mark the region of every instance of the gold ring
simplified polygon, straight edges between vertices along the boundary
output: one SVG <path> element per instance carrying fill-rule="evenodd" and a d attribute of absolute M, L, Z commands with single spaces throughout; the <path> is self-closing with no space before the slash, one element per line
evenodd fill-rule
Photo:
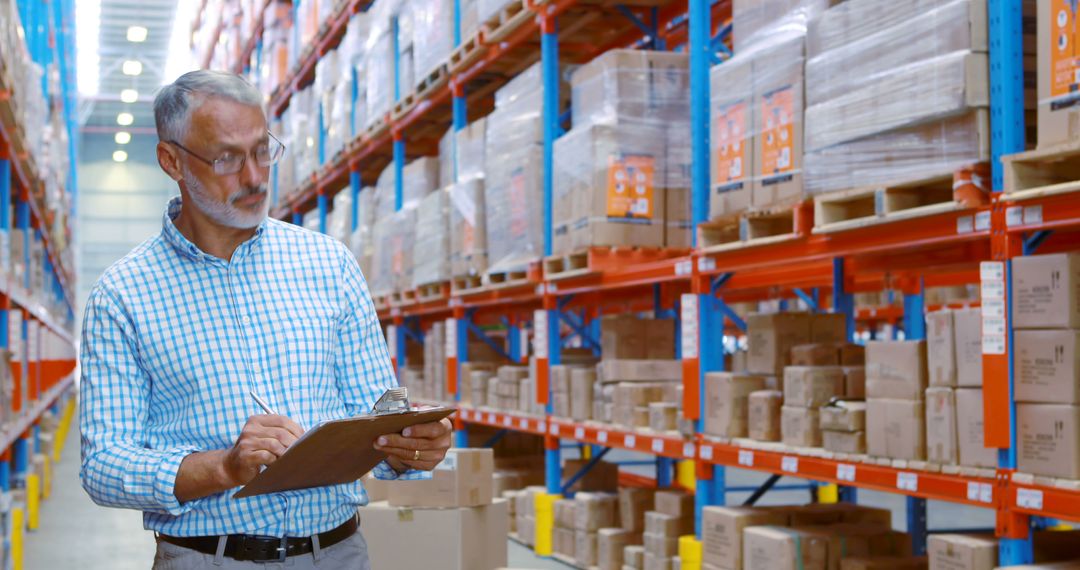
<path fill-rule="evenodd" d="M 416 449 L 418 450 L 414 450 L 413 462 L 414 461 L 419 461 L 421 453 L 420 454 L 420 450 Z"/>

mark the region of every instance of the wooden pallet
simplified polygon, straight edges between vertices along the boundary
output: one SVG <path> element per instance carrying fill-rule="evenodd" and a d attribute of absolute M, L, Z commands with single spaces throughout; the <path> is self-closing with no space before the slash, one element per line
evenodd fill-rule
<path fill-rule="evenodd" d="M 414 91 L 403 96 L 397 101 L 393 105 L 390 115 L 392 121 L 396 122 L 402 118 L 412 110 L 418 100 L 418 94 Z"/>
<path fill-rule="evenodd" d="M 1080 139 L 1069 143 L 1003 157 L 1004 173 L 1004 189 L 1008 199 L 1017 201 L 1053 195 L 1080 192 Z"/>
<path fill-rule="evenodd" d="M 448 62 L 448 72 L 452 75 L 456 75 L 466 70 L 482 58 L 484 54 L 485 30 L 481 28 L 474 34 L 451 52 Z"/>
<path fill-rule="evenodd" d="M 518 286 L 529 282 L 528 270 L 512 270 L 510 271 L 497 271 L 485 273 L 482 282 L 485 287 L 498 288 Z"/>
<path fill-rule="evenodd" d="M 489 44 L 499 43 L 504 40 L 522 25 L 534 17 L 534 13 L 527 7 L 527 0 L 512 0 L 500 9 L 498 13 L 489 18 L 481 27 L 484 35 L 484 43 Z"/>
<path fill-rule="evenodd" d="M 460 295 L 475 292 L 482 288 L 482 277 L 479 275 L 463 275 L 453 277 L 451 281 L 451 295 Z"/>
<path fill-rule="evenodd" d="M 814 200 L 814 232 L 820 234 L 851 230 L 869 226 L 928 216 L 965 209 L 962 205 L 955 201 L 953 196 L 954 176 L 950 174 L 902 184 L 871 186 L 817 196 Z"/>
<path fill-rule="evenodd" d="M 390 294 L 390 306 L 400 306 L 410 304 L 414 304 L 417 300 L 417 292 L 414 288 L 402 291 L 396 291 Z"/>
<path fill-rule="evenodd" d="M 429 99 L 432 93 L 447 86 L 449 79 L 449 73 L 447 64 L 441 63 L 434 69 L 423 79 L 418 84 L 416 88 L 417 99 L 422 100 Z"/>
<path fill-rule="evenodd" d="M 364 136 L 366 140 L 371 141 L 375 140 L 382 135 L 388 130 L 389 120 L 389 116 L 385 115 L 377 119 L 373 122 L 365 132 Z"/>
<path fill-rule="evenodd" d="M 658 261 L 684 255 L 689 251 L 685 249 L 673 249 L 649 247 L 621 246 L 614 247 L 598 246 L 567 254 L 545 258 L 543 264 L 545 279 L 564 279 L 584 276 L 631 265 Z"/>
<path fill-rule="evenodd" d="M 767 245 L 789 241 L 800 238 L 808 233 L 812 224 L 812 204 L 808 202 L 800 202 L 789 206 L 751 211 L 743 213 L 735 220 L 728 219 L 702 224 L 699 228 L 699 245 L 704 253 L 712 253 Z"/>
<path fill-rule="evenodd" d="M 380 311 L 388 309 L 391 307 L 391 299 L 392 295 L 387 293 L 388 294 L 373 294 L 372 297 L 373 303 L 376 309 L 376 311 Z"/>
<path fill-rule="evenodd" d="M 416 288 L 416 298 L 421 303 L 448 298 L 450 291 L 450 281 L 442 281 L 434 283 L 422 285 Z"/>

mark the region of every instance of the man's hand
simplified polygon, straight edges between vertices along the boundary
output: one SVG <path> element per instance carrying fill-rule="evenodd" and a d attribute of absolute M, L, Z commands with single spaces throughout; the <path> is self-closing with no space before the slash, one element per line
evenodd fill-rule
<path fill-rule="evenodd" d="M 222 462 L 222 469 L 227 481 L 232 483 L 231 487 L 247 484 L 259 473 L 262 466 L 272 464 L 294 443 L 303 435 L 304 430 L 292 420 L 284 416 L 267 414 L 253 416 L 249 418 L 234 446 L 227 451 Z"/>
<path fill-rule="evenodd" d="M 407 428 L 400 434 L 387 434 L 377 439 L 374 448 L 388 454 L 387 463 L 400 474 L 411 469 L 426 471 L 432 470 L 442 461 L 451 445 L 452 424 L 448 418 L 441 421 L 415 425 Z"/>

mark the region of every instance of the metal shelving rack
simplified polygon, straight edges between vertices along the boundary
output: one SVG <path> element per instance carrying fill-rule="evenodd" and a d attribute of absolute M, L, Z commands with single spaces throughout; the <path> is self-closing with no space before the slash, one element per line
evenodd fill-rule
<path fill-rule="evenodd" d="M 704 373 L 723 369 L 723 331 L 746 327 L 728 304 L 770 298 L 801 298 L 814 310 L 827 310 L 817 302 L 828 294 L 834 311 L 849 315 L 849 337 L 854 333 L 857 320 L 899 322 L 908 338 L 924 337 L 925 287 L 976 283 L 988 273 L 1002 277 L 1008 289 L 1009 259 L 1018 255 L 1075 248 L 1075 235 L 1051 235 L 1053 231 L 1080 231 L 1080 202 L 1073 193 L 1018 201 L 1002 193 L 1001 156 L 1024 150 L 1023 72 L 1020 0 L 987 0 L 990 14 L 992 148 L 995 192 L 991 205 L 825 235 L 811 231 L 808 212 L 798 213 L 794 235 L 770 244 L 722 251 L 695 250 L 688 255 L 650 259 L 562 278 L 545 277 L 535 270 L 526 284 L 474 291 L 433 301 L 377 307 L 387 329 L 394 366 L 404 367 L 406 341 L 422 341 L 425 326 L 446 319 L 448 343 L 448 388 L 456 395 L 459 364 L 468 361 L 468 335 L 483 336 L 476 323 L 508 324 L 509 360 L 520 363 L 527 357 L 521 341 L 526 328 L 531 329 L 537 368 L 537 400 L 547 405 L 545 417 L 461 407 L 456 417 L 460 444 L 470 423 L 529 433 L 545 437 L 548 492 L 561 493 L 560 439 L 657 455 L 657 484 L 671 485 L 673 460 L 695 460 L 697 507 L 725 502 L 725 470 L 728 466 L 839 484 L 841 500 L 854 500 L 860 487 L 908 496 L 908 524 L 918 550 L 925 548 L 927 498 L 995 509 L 1002 565 L 1026 563 L 1032 560 L 1030 533 L 1034 517 L 1080 521 L 1080 491 L 1042 484 L 1015 476 L 1016 430 L 1012 395 L 1013 365 L 1011 353 L 984 356 L 984 389 L 987 417 L 1008 417 L 1009 422 L 986 422 L 986 441 L 1001 450 L 999 467 L 993 477 L 940 473 L 899 464 L 867 463 L 711 441 L 699 435 L 689 439 L 553 417 L 548 382 L 548 369 L 560 362 L 563 324 L 579 337 L 597 342 L 599 314 L 617 311 L 651 311 L 663 318 L 675 318 L 682 336 L 676 355 L 684 362 L 684 416 L 701 421 Z M 459 3 L 455 2 L 455 44 L 468 46 L 468 66 L 451 69 L 448 85 L 395 110 L 381 126 L 357 135 L 341 154 L 328 158 L 294 197 L 272 214 L 297 221 L 301 213 L 316 208 L 325 221 L 331 194 L 347 185 L 355 195 L 391 161 L 398 170 L 398 205 L 402 168 L 407 157 L 432 153 L 432 140 L 411 140 L 409 133 L 421 126 L 464 128 L 468 110 L 508 79 L 488 71 L 501 59 L 542 63 L 545 94 L 544 183 L 545 255 L 551 252 L 552 145 L 562 132 L 558 114 L 558 61 L 584 61 L 599 52 L 560 45 L 560 25 L 580 10 L 609 10 L 612 27 L 625 26 L 601 48 L 647 45 L 655 49 L 679 46 L 690 54 L 693 169 L 692 198 L 694 223 L 706 221 L 708 209 L 709 70 L 730 31 L 730 2 L 713 0 L 663 1 L 630 9 L 611 3 L 568 0 L 521 0 L 530 17 L 497 29 L 485 29 L 462 45 Z M 291 94 L 312 81 L 316 60 L 339 43 L 350 16 L 369 7 L 369 0 L 345 0 L 285 84 L 271 97 L 270 110 L 277 116 L 288 106 Z M 890 288 L 903 293 L 903 306 L 856 312 L 852 293 Z M 258 48 L 258 26 L 245 53 Z"/>

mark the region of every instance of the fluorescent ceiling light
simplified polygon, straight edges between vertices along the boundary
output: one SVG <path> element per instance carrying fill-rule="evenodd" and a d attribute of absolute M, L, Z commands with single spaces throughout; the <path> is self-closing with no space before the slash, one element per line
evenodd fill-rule
<path fill-rule="evenodd" d="M 138 99 L 139 95 L 137 90 L 133 89 L 125 89 L 121 91 L 120 96 L 121 101 L 125 103 L 135 103 Z"/>
<path fill-rule="evenodd" d="M 100 56 L 99 52 L 101 11 L 100 0 L 76 0 L 76 21 L 77 80 L 79 93 L 85 96 L 93 96 L 98 94 L 100 81 Z"/>
<path fill-rule="evenodd" d="M 125 60 L 122 66 L 122 70 L 125 75 L 134 76 L 139 76 L 142 72 L 142 63 L 137 60 Z"/>
<path fill-rule="evenodd" d="M 118 150 L 113 153 L 113 161 L 120 163 L 127 161 L 128 155 L 124 150 Z"/>
<path fill-rule="evenodd" d="M 131 140 L 131 133 L 124 131 L 120 131 L 115 134 L 115 141 L 117 144 L 124 145 L 128 144 Z"/>
<path fill-rule="evenodd" d="M 192 55 L 191 41 L 192 39 L 191 26 L 199 7 L 200 2 L 190 1 L 176 2 L 176 9 L 174 16 L 164 74 L 162 78 L 162 85 L 171 83 L 184 74 L 197 68 Z"/>
<path fill-rule="evenodd" d="M 130 26 L 127 31 L 127 40 L 131 42 L 138 43 L 144 42 L 147 38 L 148 32 L 147 28 L 140 26 Z"/>
<path fill-rule="evenodd" d="M 134 121 L 133 115 L 127 112 L 123 112 L 117 115 L 117 123 L 122 126 L 127 126 L 131 125 Z"/>

